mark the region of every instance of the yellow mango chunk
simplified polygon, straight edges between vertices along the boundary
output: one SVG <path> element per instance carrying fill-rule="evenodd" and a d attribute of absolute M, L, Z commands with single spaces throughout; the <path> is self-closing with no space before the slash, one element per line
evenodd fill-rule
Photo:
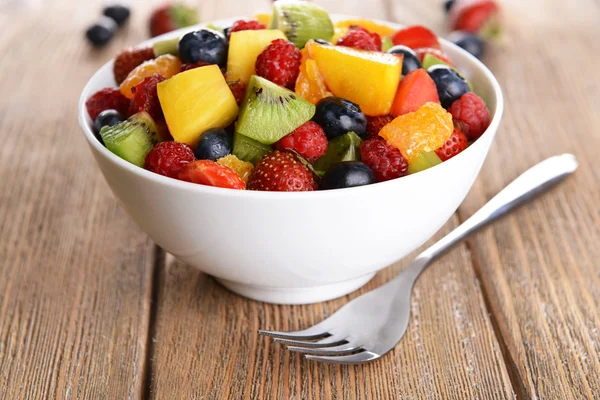
<path fill-rule="evenodd" d="M 253 18 L 255 19 L 264 25 L 268 27 L 270 25 L 272 17 L 272 14 L 270 13 L 257 13 L 259 14 L 255 14 Z"/>
<path fill-rule="evenodd" d="M 238 113 L 238 107 L 235 99 L 220 70 L 217 65 L 210 65 L 191 70 L 178 74 L 167 80 L 162 82 L 157 85 L 158 96 L 169 130 L 175 141 L 195 146 L 203 133 L 209 129 L 226 127 L 234 121 Z"/>
<path fill-rule="evenodd" d="M 335 23 L 335 28 L 348 28 L 352 26 L 358 25 L 371 32 L 379 34 L 381 37 L 392 36 L 397 30 L 386 25 L 383 25 L 370 20 L 362 19 L 352 19 L 348 20 L 345 20 Z"/>
<path fill-rule="evenodd" d="M 286 39 L 285 34 L 279 30 L 246 30 L 232 33 L 230 38 L 227 68 L 227 80 L 230 82 L 235 81 L 239 81 L 245 84 L 249 81 L 252 75 L 255 75 L 255 66 L 257 58 L 272 41 L 278 39 Z"/>

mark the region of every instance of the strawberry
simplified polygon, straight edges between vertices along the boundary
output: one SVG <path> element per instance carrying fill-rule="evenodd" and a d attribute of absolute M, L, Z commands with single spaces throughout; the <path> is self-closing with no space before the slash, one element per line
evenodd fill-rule
<path fill-rule="evenodd" d="M 314 174 L 293 153 L 276 151 L 265 156 L 258 161 L 249 178 L 248 185 L 248 190 L 290 192 L 295 191 L 312 191 L 317 190 L 318 185 Z"/>
<path fill-rule="evenodd" d="M 246 186 L 243 180 L 239 177 L 237 173 L 230 168 L 209 160 L 199 160 L 185 164 L 179 173 L 179 179 L 185 181 L 204 185 L 224 188 L 239 189 L 244 190 Z"/>
<path fill-rule="evenodd" d="M 455 68 L 455 65 L 448 57 L 444 52 L 438 49 L 434 48 L 421 48 L 415 49 L 415 53 L 416 53 L 420 61 L 422 62 L 427 54 L 430 54 L 454 68 Z"/>
<path fill-rule="evenodd" d="M 95 120 L 98 115 L 103 111 L 110 109 L 118 111 L 121 115 L 125 116 L 128 115 L 129 104 L 129 100 L 122 95 L 119 89 L 110 88 L 106 88 L 97 92 L 86 101 L 86 107 L 91 119 Z"/>
<path fill-rule="evenodd" d="M 127 77 L 131 71 L 144 62 L 155 58 L 153 47 L 147 47 L 145 48 L 128 48 L 119 53 L 115 59 L 113 66 L 113 72 L 116 83 L 120 85 Z"/>
<path fill-rule="evenodd" d="M 150 18 L 149 27 L 152 38 L 153 37 L 185 27 L 197 24 L 199 21 L 197 11 L 194 9 L 181 4 L 166 4 L 154 10 Z"/>
<path fill-rule="evenodd" d="M 493 0 L 458 0 L 455 5 L 451 10 L 450 17 L 453 29 L 468 32 L 475 34 L 481 34 L 486 38 L 491 38 L 499 34 L 500 28 L 498 18 L 500 9 L 497 3 Z"/>
<path fill-rule="evenodd" d="M 394 102 L 392 106 L 391 113 L 394 117 L 417 111 L 420 107 L 429 102 L 440 103 L 437 87 L 435 83 L 426 70 L 421 68 L 411 72 L 401 80 Z"/>
<path fill-rule="evenodd" d="M 392 41 L 394 45 L 404 45 L 413 49 L 428 47 L 439 49 L 441 48 L 439 42 L 437 35 L 430 30 L 422 26 L 413 26 L 397 31 L 392 37 Z"/>
<path fill-rule="evenodd" d="M 438 156 L 442 161 L 446 161 L 451 158 L 458 154 L 464 150 L 468 147 L 468 141 L 466 136 L 461 132 L 455 128 L 450 138 L 446 141 L 442 147 L 435 151 Z"/>

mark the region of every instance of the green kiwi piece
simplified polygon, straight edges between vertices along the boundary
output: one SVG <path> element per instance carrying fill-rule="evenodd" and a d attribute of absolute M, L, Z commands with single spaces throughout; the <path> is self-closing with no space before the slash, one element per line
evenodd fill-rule
<path fill-rule="evenodd" d="M 334 165 L 346 161 L 360 161 L 360 146 L 362 142 L 361 138 L 354 132 L 350 132 L 344 135 L 336 137 L 329 142 L 327 153 L 323 156 L 316 160 L 313 166 L 318 176 L 322 176 Z"/>
<path fill-rule="evenodd" d="M 134 115 L 128 119 L 112 127 L 106 126 L 99 132 L 105 144 L 106 148 L 116 155 L 133 164 L 143 167 L 146 156 L 153 146 L 157 141 L 158 133 L 153 119 L 147 112 L 141 112 Z"/>
<path fill-rule="evenodd" d="M 236 131 L 263 144 L 270 145 L 276 142 L 309 120 L 314 116 L 316 108 L 313 104 L 303 99 L 291 91 L 275 84 L 263 78 L 254 75 L 250 80 L 236 125 Z"/>
<path fill-rule="evenodd" d="M 274 3 L 273 12 L 270 28 L 282 30 L 287 38 L 299 48 L 303 48 L 308 40 L 313 39 L 321 39 L 330 41 L 334 34 L 334 26 L 328 13 L 322 8 L 308 1 L 296 0 L 279 0 Z"/>
<path fill-rule="evenodd" d="M 408 174 L 413 174 L 425 170 L 434 166 L 442 163 L 442 161 L 439 157 L 434 151 L 429 152 L 422 152 L 417 155 L 409 165 L 408 170 Z"/>
<path fill-rule="evenodd" d="M 241 134 L 235 131 L 233 139 L 233 149 L 232 153 L 241 160 L 256 164 L 262 157 L 274 151 L 271 147 Z"/>
<path fill-rule="evenodd" d="M 160 41 L 154 43 L 153 46 L 154 53 L 156 57 L 167 54 L 171 54 L 177 56 L 178 54 L 178 45 L 180 38 L 176 37 L 177 38 L 168 39 Z"/>
<path fill-rule="evenodd" d="M 391 37 L 384 37 L 382 40 L 382 51 L 385 52 L 386 52 L 393 47 L 394 47 L 394 43 L 392 41 Z"/>

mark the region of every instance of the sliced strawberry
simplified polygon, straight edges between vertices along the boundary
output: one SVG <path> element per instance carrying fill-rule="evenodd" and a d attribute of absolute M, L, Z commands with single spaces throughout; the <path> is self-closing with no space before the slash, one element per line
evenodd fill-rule
<path fill-rule="evenodd" d="M 427 54 L 430 54 L 434 56 L 447 64 L 452 67 L 455 68 L 455 64 L 450 60 L 446 54 L 439 49 L 433 48 L 420 48 L 415 50 L 415 52 L 422 63 Z"/>
<path fill-rule="evenodd" d="M 453 30 L 461 30 L 477 34 L 492 17 L 499 13 L 500 9 L 497 3 L 493 0 L 463 0 L 457 2 L 456 6 L 452 8 L 451 18 Z"/>
<path fill-rule="evenodd" d="M 391 114 L 395 117 L 417 111 L 420 107 L 429 102 L 440 102 L 436 85 L 425 69 L 418 69 L 411 72 L 401 80 L 398 91 L 391 110 Z"/>
<path fill-rule="evenodd" d="M 230 168 L 209 160 L 199 160 L 186 164 L 179 173 L 179 179 L 185 181 L 204 185 L 224 188 L 239 189 L 244 190 L 246 186 L 243 180 Z"/>
<path fill-rule="evenodd" d="M 414 49 L 429 47 L 439 49 L 441 48 L 439 42 L 437 35 L 430 30 L 422 26 L 413 26 L 397 31 L 392 37 L 392 42 L 396 45 L 404 45 Z"/>
<path fill-rule="evenodd" d="M 466 136 L 461 132 L 455 128 L 452 134 L 448 140 L 444 144 L 440 149 L 436 150 L 436 154 L 439 156 L 442 161 L 446 161 L 451 158 L 458 154 L 464 150 L 468 147 L 468 141 Z"/>

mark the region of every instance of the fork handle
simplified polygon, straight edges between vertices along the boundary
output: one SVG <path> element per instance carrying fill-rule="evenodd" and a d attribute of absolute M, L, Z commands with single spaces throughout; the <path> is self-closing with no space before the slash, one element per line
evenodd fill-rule
<path fill-rule="evenodd" d="M 470 235 L 543 193 L 563 180 L 577 169 L 578 163 L 574 155 L 569 153 L 549 158 L 537 164 L 526 171 L 507 186 L 467 220 L 447 235 L 426 250 L 417 257 L 429 261 L 421 264 L 422 268 L 417 275 L 433 260 L 439 257 L 456 244 L 464 240 Z"/>

